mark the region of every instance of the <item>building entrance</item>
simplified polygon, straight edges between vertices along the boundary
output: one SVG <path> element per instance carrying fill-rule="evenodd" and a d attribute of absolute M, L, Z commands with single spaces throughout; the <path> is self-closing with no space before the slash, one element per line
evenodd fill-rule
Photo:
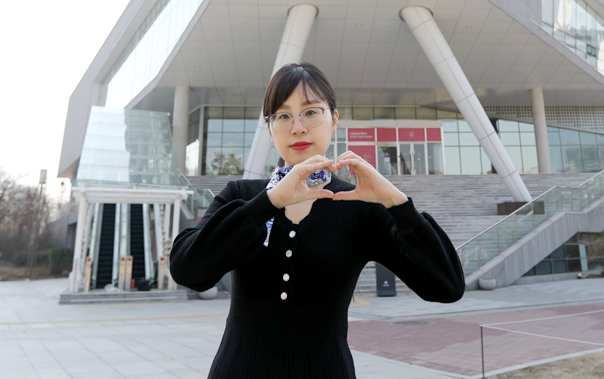
<path fill-rule="evenodd" d="M 401 175 L 426 175 L 427 169 L 426 171 L 425 147 L 425 143 L 401 143 L 399 146 L 400 150 L 399 157 L 399 166 Z"/>

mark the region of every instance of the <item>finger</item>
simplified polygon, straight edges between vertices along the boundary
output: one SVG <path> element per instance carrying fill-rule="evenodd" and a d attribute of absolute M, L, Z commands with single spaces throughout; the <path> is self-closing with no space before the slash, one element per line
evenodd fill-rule
<path fill-rule="evenodd" d="M 308 194 L 307 198 L 308 200 L 313 199 L 330 198 L 334 199 L 334 194 L 332 191 L 325 189 L 320 189 L 315 190 L 311 189 Z"/>
<path fill-rule="evenodd" d="M 292 172 L 296 171 L 296 172 L 300 178 L 304 179 L 316 171 L 322 169 L 326 169 L 332 172 L 336 170 L 335 166 L 333 164 L 333 160 L 327 160 L 327 161 L 305 164 L 298 165 L 296 170 L 296 166 Z"/>
<path fill-rule="evenodd" d="M 353 191 L 341 191 L 334 194 L 333 199 L 334 201 L 339 200 L 349 200 L 347 201 L 354 200 L 360 200 L 359 193 L 355 190 L 351 190 Z"/>
<path fill-rule="evenodd" d="M 344 166 L 351 166 L 353 169 L 358 168 L 370 169 L 374 167 L 362 159 L 356 158 L 344 159 L 340 160 L 336 166 L 339 169 Z"/>

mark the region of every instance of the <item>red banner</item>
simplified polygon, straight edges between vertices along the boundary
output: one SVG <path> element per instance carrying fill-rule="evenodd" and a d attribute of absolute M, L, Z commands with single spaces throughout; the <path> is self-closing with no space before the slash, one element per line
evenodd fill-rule
<path fill-rule="evenodd" d="M 347 128 L 348 136 L 348 142 L 375 142 L 375 128 Z"/>
<path fill-rule="evenodd" d="M 424 128 L 398 128 L 399 136 L 399 142 L 412 142 L 421 141 L 421 142 L 425 141 Z"/>
<path fill-rule="evenodd" d="M 392 128 L 378 128 L 377 131 L 377 141 L 382 142 L 396 142 L 396 129 Z"/>
<path fill-rule="evenodd" d="M 428 128 L 426 129 L 427 137 L 427 141 L 432 142 L 440 142 L 441 140 L 441 129 L 439 128 Z"/>
<path fill-rule="evenodd" d="M 374 167 L 376 167 L 376 146 L 348 146 L 348 149 L 358 155 Z M 349 168 L 350 175 L 356 175 L 352 169 L 353 168 Z"/>

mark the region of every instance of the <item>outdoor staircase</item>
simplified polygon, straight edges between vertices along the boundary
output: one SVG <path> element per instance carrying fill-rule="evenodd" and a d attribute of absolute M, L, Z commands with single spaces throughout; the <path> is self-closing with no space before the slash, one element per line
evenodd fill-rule
<path fill-rule="evenodd" d="M 490 227 L 505 217 L 497 215 L 497 204 L 514 200 L 498 175 L 430 175 L 428 176 L 386 176 L 393 184 L 413 200 L 415 207 L 421 212 L 428 212 L 447 234 L 456 248 Z M 595 175 L 597 173 L 569 173 L 567 174 L 530 174 L 521 176 L 533 199 L 556 185 L 577 186 Z M 210 188 L 216 195 L 231 180 L 242 179 L 236 176 L 208 176 L 206 177 L 188 177 L 189 181 L 199 189 Z M 375 293 L 375 266 L 371 261 L 360 274 L 356 289 L 356 293 Z M 408 292 L 407 288 L 397 277 L 397 292 L 402 293 Z"/>

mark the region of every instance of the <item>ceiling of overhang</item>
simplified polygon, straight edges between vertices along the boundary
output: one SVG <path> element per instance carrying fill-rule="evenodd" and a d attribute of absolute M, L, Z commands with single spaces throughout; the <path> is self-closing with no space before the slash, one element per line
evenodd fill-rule
<path fill-rule="evenodd" d="M 317 65 L 335 87 L 339 105 L 420 105 L 451 109 L 455 107 L 448 93 L 407 26 L 398 16 L 400 9 L 411 4 L 424 5 L 433 11 L 434 17 L 483 105 L 530 105 L 530 88 L 543 87 L 546 105 L 572 105 L 591 106 L 604 104 L 604 87 L 572 62 L 487 0 L 420 0 L 415 2 L 403 0 L 317 0 L 319 11 L 302 58 Z M 191 108 L 201 104 L 260 105 L 268 82 L 286 21 L 288 2 L 271 0 L 212 0 L 157 86 L 136 108 L 172 112 L 174 87 L 180 83 L 192 87 Z"/>

